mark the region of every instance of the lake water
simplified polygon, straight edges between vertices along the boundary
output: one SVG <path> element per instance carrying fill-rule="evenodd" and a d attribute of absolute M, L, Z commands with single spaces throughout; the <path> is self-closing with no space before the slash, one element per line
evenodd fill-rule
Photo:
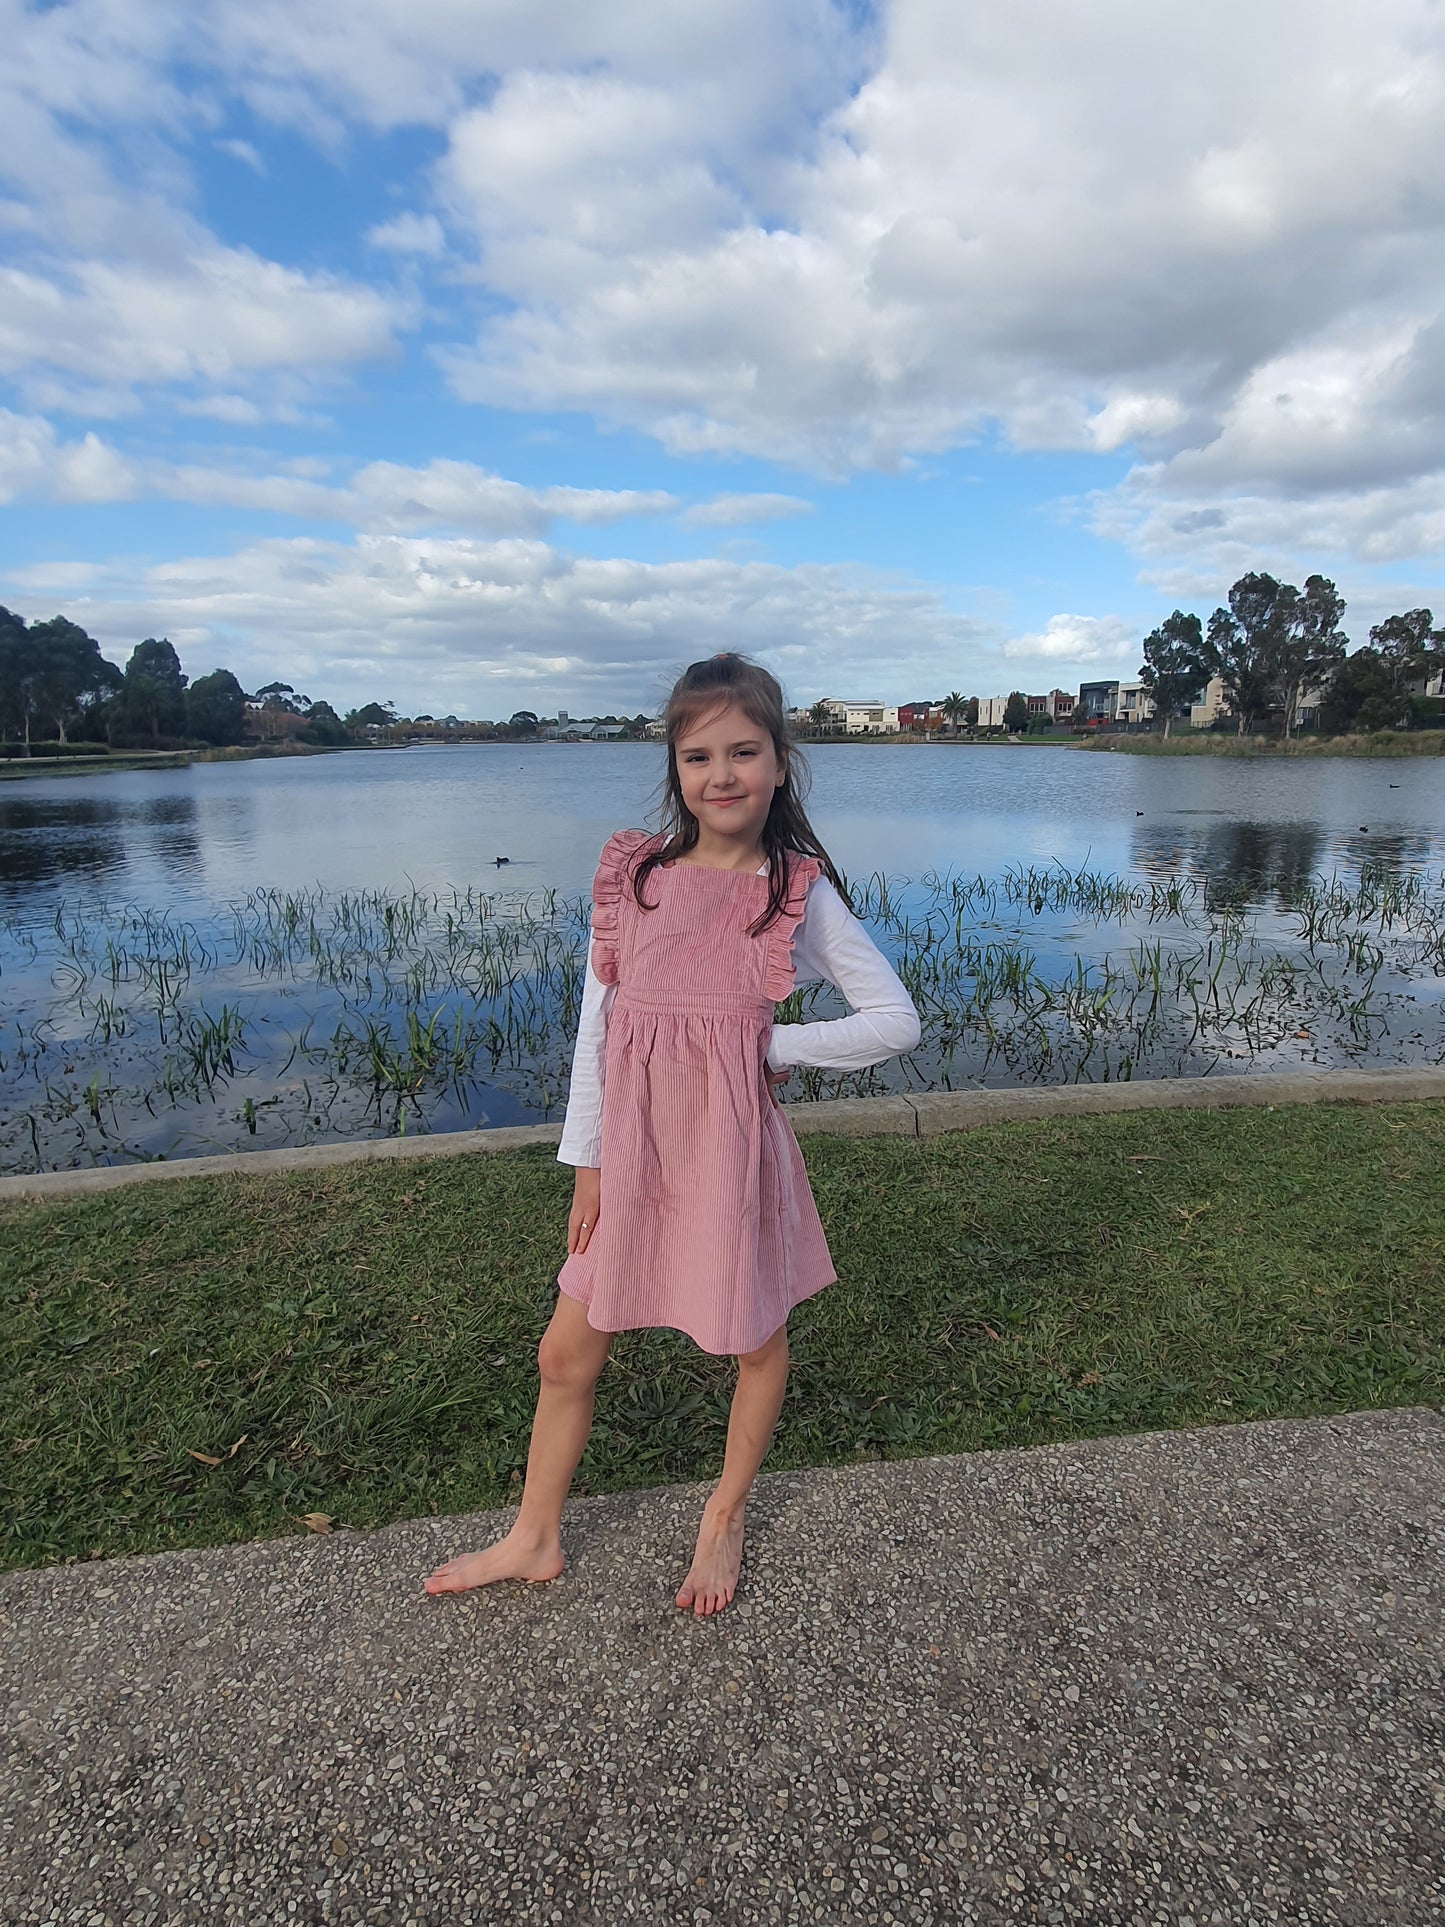
<path fill-rule="evenodd" d="M 598 849 L 613 828 L 646 822 L 664 760 L 657 745 L 429 747 L 0 784 L 0 1169 L 22 1170 L 556 1118 L 563 1110 L 585 943 L 585 897 Z M 1445 759 L 1159 759 L 1049 748 L 837 744 L 812 750 L 811 819 L 925 1016 L 920 1052 L 865 1073 L 794 1075 L 794 1097 L 1342 1063 L 1445 1060 Z M 836 992 L 805 989 L 795 1017 L 837 1014 Z"/>
<path fill-rule="evenodd" d="M 0 785 L 0 901 L 26 917 L 48 917 L 58 896 L 94 892 L 169 907 L 230 902 L 260 884 L 289 889 L 315 884 L 338 890 L 496 885 L 495 856 L 510 856 L 507 884 L 585 891 L 599 847 L 613 828 L 642 823 L 662 766 L 657 745 L 581 744 L 434 748 L 197 765 L 189 769 L 41 779 Z M 811 818 L 830 854 L 849 877 L 949 868 L 995 875 L 1012 863 L 1224 880 L 1257 897 L 1278 877 L 1357 873 L 1364 861 L 1414 867 L 1445 861 L 1445 759 L 1170 759 L 1027 747 L 827 745 L 812 750 Z"/>

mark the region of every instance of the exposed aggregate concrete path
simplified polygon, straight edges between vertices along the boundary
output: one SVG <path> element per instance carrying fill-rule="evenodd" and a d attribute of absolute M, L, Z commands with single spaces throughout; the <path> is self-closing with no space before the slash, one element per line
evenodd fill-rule
<path fill-rule="evenodd" d="M 702 1486 L 578 1500 L 567 1509 L 568 1570 L 556 1583 L 429 1600 L 418 1581 L 442 1557 L 493 1537 L 510 1513 L 16 1573 L 0 1578 L 4 1814 L 0 1821 L 0 1919 L 5 1923 L 333 1923 L 768 1922 L 1331 1923 L 1414 1927 L 1445 1911 L 1445 1569 L 1445 1417 L 1426 1408 L 764 1476 L 754 1497 L 740 1597 L 716 1620 L 696 1621 L 670 1604 L 690 1555 Z"/>

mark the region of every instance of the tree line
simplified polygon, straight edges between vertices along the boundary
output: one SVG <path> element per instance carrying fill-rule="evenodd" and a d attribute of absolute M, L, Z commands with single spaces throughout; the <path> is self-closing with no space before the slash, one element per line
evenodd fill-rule
<path fill-rule="evenodd" d="M 1178 608 L 1143 640 L 1140 678 L 1166 736 L 1216 676 L 1222 684 L 1225 704 L 1241 735 L 1263 723 L 1292 736 L 1303 697 L 1313 697 L 1318 727 L 1329 734 L 1407 727 L 1433 719 L 1420 689 L 1445 667 L 1445 634 L 1424 607 L 1389 617 L 1371 628 L 1369 643 L 1351 651 L 1341 625 L 1346 605 L 1332 581 L 1312 574 L 1301 589 L 1262 572 L 1242 575 L 1207 621 Z M 277 680 L 249 695 L 232 672 L 221 668 L 191 682 L 168 639 L 147 638 L 136 646 L 123 670 L 103 656 L 95 639 L 64 615 L 32 623 L 0 606 L 0 735 L 7 753 L 29 755 L 36 743 L 101 742 L 118 749 L 237 745 L 250 737 L 336 746 L 405 725 L 391 704 L 372 703 L 343 714 Z M 977 726 L 978 703 L 952 691 L 943 709 L 954 729 Z M 525 738 L 540 730 L 535 713 L 521 710 L 505 723 L 468 729 Z M 1012 692 L 1003 725 L 1007 730 L 1027 727 L 1027 704 L 1022 692 Z M 646 718 L 615 718 L 631 733 L 644 733 Z M 810 713 L 820 727 L 828 714 L 821 702 Z"/>
<path fill-rule="evenodd" d="M 123 670 L 101 654 L 97 640 L 64 616 L 33 623 L 0 606 L 0 736 L 4 753 L 26 755 L 46 743 L 62 750 L 79 743 L 123 749 L 238 745 L 247 740 L 291 740 L 318 746 L 338 746 L 361 739 L 373 728 L 391 728 L 399 721 L 392 706 L 373 703 L 340 716 L 328 701 L 313 701 L 279 680 L 249 694 L 228 668 L 190 680 L 168 638 L 146 638 L 135 647 Z"/>
<path fill-rule="evenodd" d="M 231 670 L 220 669 L 190 681 L 169 639 L 147 638 L 136 646 L 123 670 L 101 654 L 97 640 L 65 616 L 34 623 L 0 606 L 0 755 L 54 753 L 80 745 L 121 750 L 232 746 L 258 740 L 332 747 L 415 731 L 452 738 L 534 740 L 543 726 L 534 711 L 522 710 L 503 723 L 438 721 L 429 715 L 401 718 L 392 703 L 372 702 L 341 715 L 326 701 L 315 701 L 279 679 L 248 694 Z M 648 717 L 603 717 L 633 737 L 645 734 Z"/>
<path fill-rule="evenodd" d="M 1432 707 L 1417 691 L 1445 667 L 1445 630 L 1435 629 L 1432 611 L 1422 608 L 1389 617 L 1371 628 L 1369 643 L 1351 652 L 1341 624 L 1346 605 L 1333 583 L 1318 574 L 1308 577 L 1302 589 L 1257 571 L 1238 579 L 1228 593 L 1228 606 L 1217 608 L 1205 623 L 1197 616 L 1177 609 L 1143 641 L 1140 679 L 1168 736 L 1173 719 L 1186 714 L 1213 678 L 1220 678 L 1225 703 L 1241 735 L 1261 723 L 1277 725 L 1288 740 L 1304 698 L 1313 697 L 1318 727 L 1327 735 L 1410 726 L 1427 720 Z"/>

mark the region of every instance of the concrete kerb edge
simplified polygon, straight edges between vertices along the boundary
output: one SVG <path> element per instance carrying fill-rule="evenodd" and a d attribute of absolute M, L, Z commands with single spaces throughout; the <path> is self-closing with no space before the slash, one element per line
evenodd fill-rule
<path fill-rule="evenodd" d="M 1208 1109 L 1324 1103 L 1445 1102 L 1445 1067 L 1391 1067 L 1382 1069 L 1263 1073 L 1189 1079 L 1137 1080 L 1107 1084 L 892 1095 L 791 1104 L 786 1108 L 796 1133 L 856 1137 L 882 1135 L 928 1137 L 1011 1122 L 1156 1109 Z M 376 1161 L 412 1161 L 498 1153 L 534 1144 L 558 1144 L 562 1125 L 553 1123 L 336 1144 L 0 1178 L 0 1201 L 75 1197 L 141 1183 L 232 1174 L 260 1176 Z"/>

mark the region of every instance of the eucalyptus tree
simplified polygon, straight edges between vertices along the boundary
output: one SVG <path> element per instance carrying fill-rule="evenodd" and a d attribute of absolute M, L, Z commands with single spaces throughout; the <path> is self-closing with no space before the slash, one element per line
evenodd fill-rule
<path fill-rule="evenodd" d="M 154 742 L 163 735 L 178 736 L 185 732 L 185 692 L 188 680 L 168 639 L 147 638 L 136 646 L 126 666 L 119 707 L 125 728 L 135 734 L 147 730 Z"/>
<path fill-rule="evenodd" d="M 1320 724 L 1328 734 L 1341 734 L 1357 730 L 1368 733 L 1399 726 L 1408 712 L 1408 697 L 1394 668 L 1379 648 L 1368 644 L 1346 656 L 1331 677 L 1320 706 Z"/>
<path fill-rule="evenodd" d="M 1138 678 L 1152 700 L 1156 716 L 1162 718 L 1165 738 L 1169 737 L 1172 721 L 1176 715 L 1186 714 L 1197 694 L 1209 680 L 1210 668 L 1202 624 L 1198 615 L 1176 609 L 1142 644 L 1144 660 Z"/>
<path fill-rule="evenodd" d="M 61 745 L 67 744 L 71 727 L 84 721 L 122 684 L 119 669 L 100 654 L 99 644 L 83 628 L 63 616 L 27 626 L 24 618 L 0 608 L 0 705 L 5 733 L 13 730 L 28 750 L 34 728 L 55 736 Z"/>
<path fill-rule="evenodd" d="M 1445 630 L 1435 630 L 1432 611 L 1427 607 L 1388 617 L 1370 630 L 1370 641 L 1407 693 L 1411 683 L 1426 680 L 1445 669 Z"/>
<path fill-rule="evenodd" d="M 43 669 L 41 654 L 23 617 L 0 607 L 0 734 L 22 743 L 26 756 L 30 753 L 31 726 L 38 714 Z"/>
<path fill-rule="evenodd" d="M 1303 594 L 1286 585 L 1281 588 L 1280 613 L 1271 650 L 1271 674 L 1276 698 L 1282 710 L 1285 740 L 1291 739 L 1295 716 L 1306 691 L 1325 687 L 1345 660 L 1348 640 L 1339 625 L 1346 605 L 1331 581 L 1317 574 L 1306 579 Z"/>
<path fill-rule="evenodd" d="M 227 669 L 219 669 L 190 683 L 185 695 L 186 730 L 190 736 L 215 746 L 237 745 L 243 740 L 248 697 L 234 674 Z"/>
<path fill-rule="evenodd" d="M 1245 735 L 1258 717 L 1268 712 L 1275 699 L 1275 666 L 1281 633 L 1290 603 L 1298 594 L 1267 574 L 1252 572 L 1240 578 L 1229 590 L 1229 608 L 1217 608 L 1211 616 L 1206 630 L 1205 657 L 1209 673 L 1220 676 L 1226 701 L 1237 722 L 1239 735 Z"/>

